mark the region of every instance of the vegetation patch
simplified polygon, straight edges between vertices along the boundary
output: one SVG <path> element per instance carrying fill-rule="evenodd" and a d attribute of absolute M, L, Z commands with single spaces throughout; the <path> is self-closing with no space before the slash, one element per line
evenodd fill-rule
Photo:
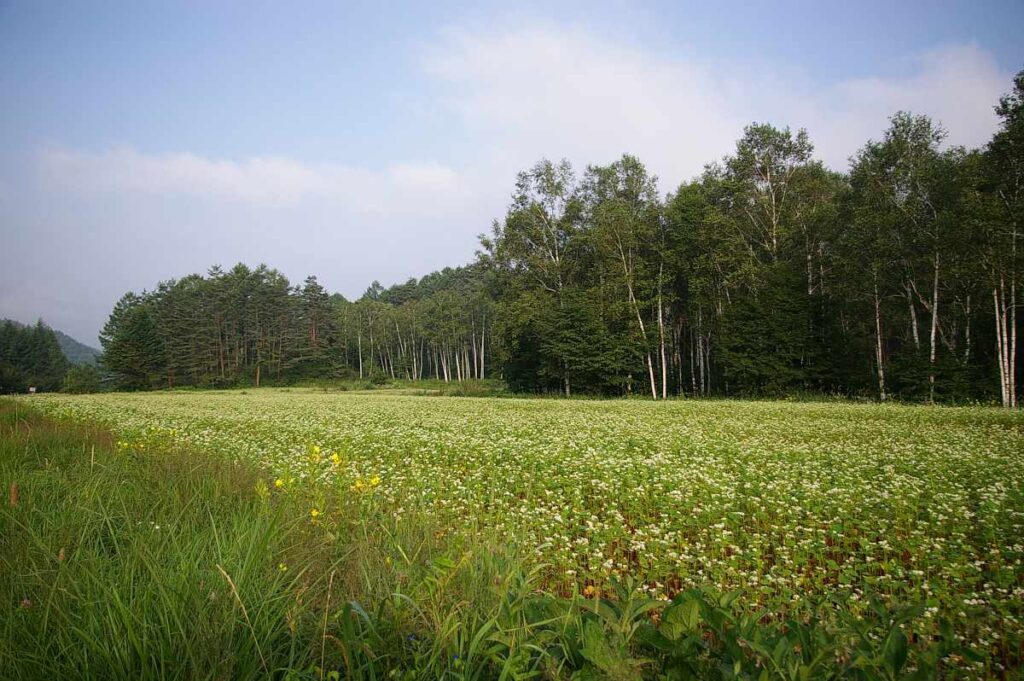
<path fill-rule="evenodd" d="M 4 516 L 4 579 L 15 616 L 40 621 L 9 626 L 5 636 L 10 656 L 48 641 L 33 660 L 67 660 L 83 630 L 101 647 L 140 610 L 124 605 L 142 597 L 155 621 L 181 623 L 159 654 L 144 635 L 114 658 L 90 654 L 111 666 L 188 660 L 173 645 L 200 645 L 193 612 L 211 606 L 226 610 L 198 626 L 219 652 L 238 645 L 225 676 L 265 673 L 260 653 L 276 668 L 357 676 L 353 669 L 408 673 L 414 678 L 490 678 L 506 670 L 558 679 L 591 669 L 598 678 L 668 678 L 753 676 L 818 678 L 833 674 L 888 678 L 917 669 L 927 677 L 940 668 L 996 677 L 1020 666 L 1024 492 L 1021 414 L 993 409 L 763 402 L 620 402 L 428 398 L 406 395 L 265 389 L 255 391 L 32 397 L 7 408 L 3 484 L 18 483 L 20 499 Z M 67 440 L 66 423 L 104 423 L 114 435 L 93 461 L 92 444 Z M 25 413 L 26 404 L 60 419 L 53 444 Z M 71 556 L 90 585 L 84 594 L 61 582 Z M 59 626 L 51 607 L 70 619 Z"/>

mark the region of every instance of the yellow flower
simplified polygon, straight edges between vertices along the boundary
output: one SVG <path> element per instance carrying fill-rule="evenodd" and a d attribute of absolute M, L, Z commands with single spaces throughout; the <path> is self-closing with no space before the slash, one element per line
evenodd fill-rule
<path fill-rule="evenodd" d="M 321 448 L 319 445 L 315 445 L 312 447 L 312 451 L 314 455 L 319 455 L 321 452 Z"/>
<path fill-rule="evenodd" d="M 311 509 L 310 514 L 311 518 L 316 518 L 321 514 L 319 510 L 315 508 Z"/>
<path fill-rule="evenodd" d="M 284 487 L 285 483 L 284 479 L 279 478 L 274 481 L 274 486 L 279 489 Z"/>
<path fill-rule="evenodd" d="M 279 563 L 278 566 L 279 571 L 283 573 L 287 571 L 288 569 L 287 565 L 283 563 Z"/>
<path fill-rule="evenodd" d="M 331 459 L 334 464 L 336 465 L 340 465 L 341 463 L 341 458 L 339 454 L 335 452 L 331 455 Z"/>
<path fill-rule="evenodd" d="M 381 481 L 381 479 L 379 475 L 375 475 L 370 479 L 369 484 L 371 487 L 375 487 L 379 485 Z"/>

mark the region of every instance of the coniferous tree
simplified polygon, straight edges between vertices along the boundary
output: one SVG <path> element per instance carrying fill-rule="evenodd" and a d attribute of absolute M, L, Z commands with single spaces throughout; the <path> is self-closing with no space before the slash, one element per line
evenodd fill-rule
<path fill-rule="evenodd" d="M 159 384 L 166 367 L 163 344 L 153 317 L 150 302 L 147 297 L 128 293 L 120 299 L 100 335 L 100 339 L 103 350 L 102 365 L 115 375 L 117 387 L 128 390 L 149 389 Z"/>
<path fill-rule="evenodd" d="M 40 320 L 34 326 L 22 326 L 6 319 L 0 326 L 0 393 L 26 392 L 31 386 L 40 391 L 53 391 L 60 390 L 69 365 L 61 349 L 55 333 Z"/>

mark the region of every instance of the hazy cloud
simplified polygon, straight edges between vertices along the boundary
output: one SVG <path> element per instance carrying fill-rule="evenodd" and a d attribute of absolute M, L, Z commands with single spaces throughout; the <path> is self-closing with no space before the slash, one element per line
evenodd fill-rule
<path fill-rule="evenodd" d="M 149 155 L 130 148 L 121 148 L 99 153 L 88 153 L 65 149 L 50 149 L 40 152 L 37 159 L 42 181 L 74 193 L 108 192 L 134 195 L 198 197 L 210 200 L 271 208 L 293 205 L 308 201 L 325 201 L 355 212 L 394 214 L 424 212 L 431 213 L 451 207 L 466 199 L 466 188 L 458 172 L 436 163 L 401 162 L 390 165 L 382 171 L 328 164 L 312 164 L 283 157 L 255 157 L 238 160 L 209 158 L 190 152 L 159 155 Z"/>
<path fill-rule="evenodd" d="M 847 159 L 870 138 L 878 139 L 886 127 L 888 117 L 899 110 L 928 115 L 948 129 L 948 144 L 976 147 L 986 144 L 999 123 L 993 109 L 996 103 L 1012 84 L 1012 73 L 1000 71 L 992 56 L 974 45 L 958 45 L 934 50 L 908 60 L 908 74 L 891 78 L 870 77 L 842 82 L 810 101 L 820 103 L 816 111 L 808 112 L 807 126 L 816 136 L 821 157 L 838 168 L 845 169 Z"/>
<path fill-rule="evenodd" d="M 626 152 L 637 154 L 657 172 L 678 182 L 727 150 L 746 118 L 734 105 L 740 82 L 691 63 L 665 58 L 628 44 L 615 44 L 583 29 L 527 28 L 488 36 L 451 30 L 426 62 L 427 72 L 447 84 L 446 102 L 496 159 L 510 160 L 519 166 L 531 163 L 541 156 L 570 158 L 578 163 L 607 162 Z"/>
<path fill-rule="evenodd" d="M 756 75 L 661 55 L 637 45 L 613 41 L 585 29 L 545 26 L 484 33 L 449 29 L 425 55 L 424 70 L 437 86 L 440 104 L 458 119 L 450 127 L 473 144 L 458 169 L 435 162 L 396 161 L 381 170 L 280 157 L 210 158 L 195 152 L 150 155 L 128 147 L 93 153 L 57 148 L 38 154 L 42 180 L 65 190 L 85 193 L 104 191 L 149 195 L 178 195 L 271 208 L 317 201 L 359 214 L 429 215 L 464 214 L 466 204 L 506 197 L 515 172 L 543 157 L 569 158 L 578 164 L 609 162 L 624 152 L 636 154 L 660 177 L 665 191 L 698 174 L 705 164 L 731 151 L 744 126 L 754 120 L 809 129 L 819 157 L 838 170 L 846 169 L 847 159 L 867 140 L 881 136 L 890 115 L 900 109 L 931 115 L 948 129 L 950 144 L 982 145 L 997 126 L 992 107 L 1012 76 L 999 70 L 990 54 L 973 45 L 949 46 L 909 58 L 897 77 L 872 76 L 816 87 L 764 65 Z M 496 216 L 504 207 L 492 205 Z"/>
<path fill-rule="evenodd" d="M 636 154 L 661 176 L 664 190 L 699 173 L 705 164 L 731 151 L 744 126 L 753 120 L 808 129 L 822 159 L 835 168 L 845 170 L 848 158 L 870 138 L 880 137 L 891 114 L 901 109 L 930 115 L 949 128 L 951 144 L 982 145 L 997 126 L 992 106 L 1009 85 L 1012 75 L 1000 71 L 991 55 L 973 45 L 949 46 L 909 58 L 897 76 L 872 76 L 821 86 L 801 81 L 800 75 L 761 64 L 756 72 L 730 65 L 702 64 L 659 54 L 640 46 L 612 40 L 582 29 L 551 26 L 508 30 L 489 34 L 450 30 L 424 63 L 428 73 L 447 84 L 446 103 L 480 137 L 495 159 L 514 158 L 521 165 L 542 156 L 570 158 L 578 163 L 606 162 L 625 152 Z"/>

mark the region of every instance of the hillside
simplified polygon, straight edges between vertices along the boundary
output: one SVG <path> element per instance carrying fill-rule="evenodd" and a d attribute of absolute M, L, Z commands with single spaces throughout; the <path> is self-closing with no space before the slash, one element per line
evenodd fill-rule
<path fill-rule="evenodd" d="M 101 351 L 78 341 L 72 337 L 58 330 L 54 330 L 60 346 L 65 355 L 71 364 L 96 364 Z"/>
<path fill-rule="evenodd" d="M 62 351 L 70 363 L 75 365 L 82 364 L 96 364 L 101 351 L 78 341 L 74 338 L 58 330 L 54 329 L 53 330 Z M 3 319 L 0 322 L 10 321 L 19 327 L 27 326 L 19 321 Z"/>

